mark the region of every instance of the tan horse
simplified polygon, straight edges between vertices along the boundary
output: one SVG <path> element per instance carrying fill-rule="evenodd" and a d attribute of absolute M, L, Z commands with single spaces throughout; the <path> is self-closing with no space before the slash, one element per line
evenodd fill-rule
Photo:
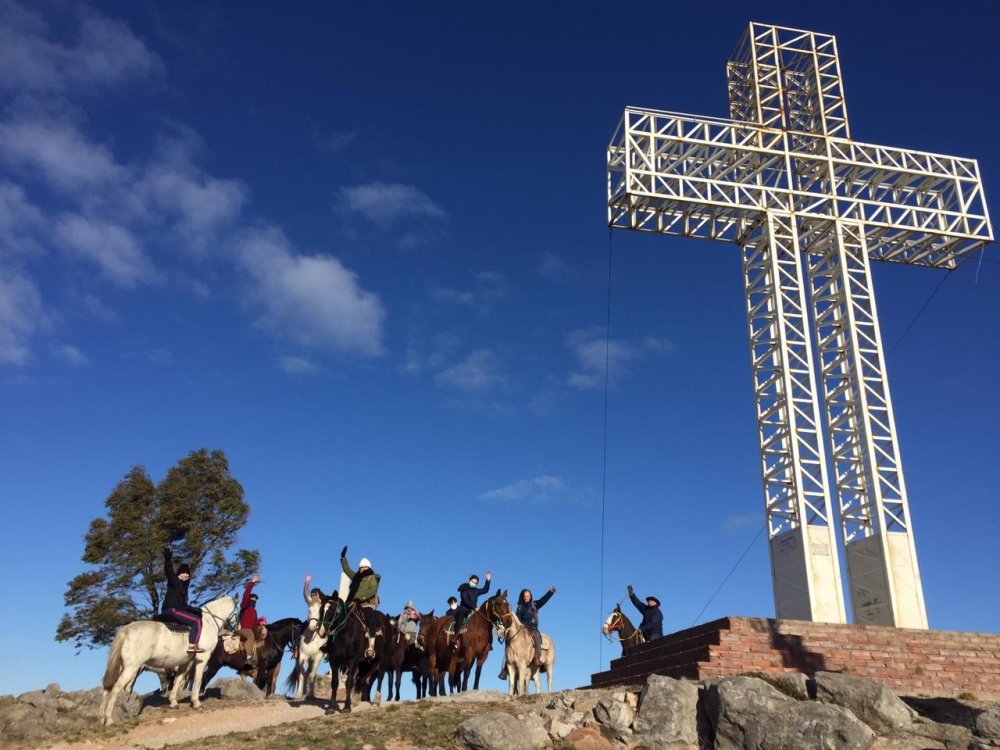
<path fill-rule="evenodd" d="M 539 672 L 547 674 L 548 692 L 552 693 L 553 671 L 555 660 L 555 648 L 551 639 L 547 634 L 541 633 L 541 668 L 534 668 L 530 666 L 534 659 L 535 653 L 533 637 L 529 629 L 519 620 L 515 612 L 511 612 L 512 623 L 506 630 L 505 635 L 506 639 L 505 654 L 507 665 L 509 688 L 509 695 L 527 695 L 529 679 L 534 682 L 536 693 L 541 693 Z"/>

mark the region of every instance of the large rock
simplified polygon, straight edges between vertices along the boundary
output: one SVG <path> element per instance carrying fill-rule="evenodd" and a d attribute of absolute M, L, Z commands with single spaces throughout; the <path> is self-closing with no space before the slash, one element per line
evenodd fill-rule
<path fill-rule="evenodd" d="M 1000 709 L 996 708 L 993 708 L 982 711 L 975 719 L 974 728 L 975 734 L 981 737 L 992 740 L 997 744 L 1000 744 Z"/>
<path fill-rule="evenodd" d="M 649 677 L 639 696 L 637 716 L 633 724 L 633 731 L 643 741 L 643 747 L 648 747 L 652 750 L 697 750 L 699 745 L 698 730 L 698 702 L 699 690 L 695 685 L 664 676 L 654 674 Z"/>
<path fill-rule="evenodd" d="M 493 712 L 467 720 L 459 725 L 456 731 L 456 739 L 461 746 L 472 750 L 535 750 L 529 729 L 514 716 L 501 712 Z"/>
<path fill-rule="evenodd" d="M 912 724 L 913 716 L 911 709 L 886 685 L 874 679 L 856 677 L 840 673 L 818 672 L 814 677 L 817 700 L 846 708 L 879 734 L 890 734 L 894 731 L 907 728 Z"/>
<path fill-rule="evenodd" d="M 798 702 L 786 696 L 762 680 L 746 677 L 730 677 L 711 682 L 705 697 L 706 714 L 714 730 L 716 750 L 742 750 L 749 747 L 758 750 L 784 750 L 788 748 L 823 748 L 827 750 L 862 750 L 870 745 L 876 734 L 871 729 L 842 707 L 811 702 Z"/>

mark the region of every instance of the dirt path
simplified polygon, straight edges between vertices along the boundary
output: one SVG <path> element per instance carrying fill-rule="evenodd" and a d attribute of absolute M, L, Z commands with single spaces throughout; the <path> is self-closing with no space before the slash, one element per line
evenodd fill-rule
<path fill-rule="evenodd" d="M 263 727 L 299 721 L 324 716 L 324 709 L 318 705 L 291 704 L 283 700 L 271 700 L 249 705 L 209 710 L 193 711 L 189 705 L 182 704 L 181 708 L 166 715 L 159 711 L 156 718 L 132 729 L 127 733 L 104 739 L 94 739 L 73 743 L 62 743 L 51 746 L 53 750 L 111 750 L 154 749 L 233 732 L 250 732 Z M 355 705 L 355 710 L 371 710 L 370 704 Z"/>

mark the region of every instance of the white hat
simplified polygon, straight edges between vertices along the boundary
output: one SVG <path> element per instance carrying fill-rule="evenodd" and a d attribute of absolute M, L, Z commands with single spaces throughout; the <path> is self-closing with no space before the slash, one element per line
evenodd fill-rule
<path fill-rule="evenodd" d="M 415 610 L 416 608 L 414 603 L 411 599 L 410 601 L 408 601 L 405 608 L 413 609 Z"/>
<path fill-rule="evenodd" d="M 361 568 L 366 567 L 371 568 L 371 564 L 369 560 L 366 558 L 362 558 L 359 562 L 359 568 Z"/>

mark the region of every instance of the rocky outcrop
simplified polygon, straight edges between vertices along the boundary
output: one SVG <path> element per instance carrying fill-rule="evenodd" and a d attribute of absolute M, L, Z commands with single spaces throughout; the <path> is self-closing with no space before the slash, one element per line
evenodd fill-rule
<path fill-rule="evenodd" d="M 1000 711 L 996 706 L 978 708 L 970 705 L 950 715 L 957 723 L 937 723 L 922 715 L 877 681 L 840 674 L 818 673 L 813 681 L 791 679 L 771 684 L 770 680 L 747 676 L 716 678 L 698 684 L 652 674 L 640 690 L 618 689 L 566 691 L 552 696 L 543 708 L 519 708 L 516 699 L 504 710 L 460 724 L 455 737 L 463 747 L 478 750 L 505 750 L 512 747 L 639 750 L 779 750 L 820 748 L 827 750 L 984 750 L 1000 747 L 997 733 Z M 527 728 L 540 723 L 545 733 L 529 733 Z"/>
<path fill-rule="evenodd" d="M 841 674 L 819 673 L 811 680 L 788 677 L 779 681 L 750 676 L 716 678 L 702 682 L 690 682 L 652 674 L 642 686 L 571 690 L 523 700 L 492 691 L 472 691 L 445 698 L 426 699 L 496 704 L 483 713 L 458 725 L 455 738 L 462 747 L 478 750 L 541 750 L 545 748 L 573 748 L 577 750 L 775 750 L 820 748 L 834 750 L 987 750 L 1000 748 L 1000 705 L 939 698 L 900 698 L 878 681 Z M 0 745 L 17 743 L 41 746 L 64 732 L 96 724 L 101 689 L 64 693 L 56 684 L 16 697 L 0 696 Z M 224 679 L 214 682 L 204 697 L 238 705 L 265 700 L 262 693 L 250 683 L 235 679 Z M 133 717 L 150 708 L 166 706 L 167 699 L 151 694 L 118 702 L 116 718 Z M 285 701 L 281 695 L 266 700 Z"/>

